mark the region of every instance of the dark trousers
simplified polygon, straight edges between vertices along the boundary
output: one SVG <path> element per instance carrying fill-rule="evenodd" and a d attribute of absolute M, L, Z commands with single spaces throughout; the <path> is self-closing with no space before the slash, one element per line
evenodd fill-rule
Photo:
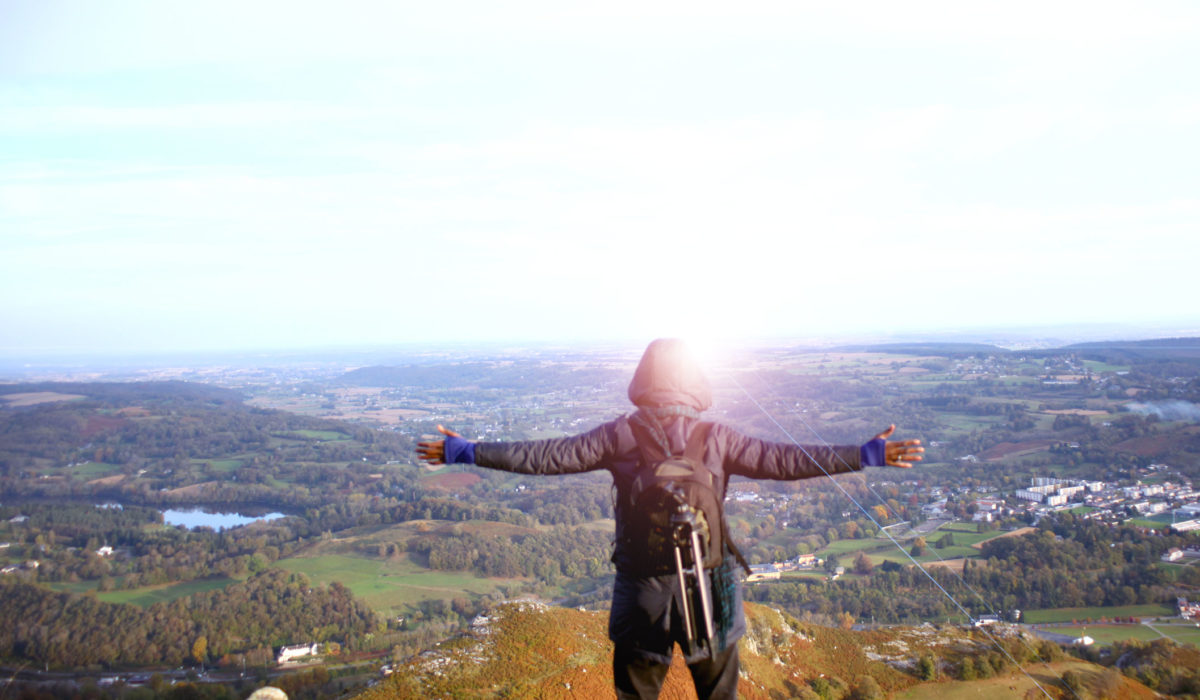
<path fill-rule="evenodd" d="M 630 649 L 623 649 L 619 644 L 614 654 L 613 667 L 616 692 L 619 700 L 656 700 L 670 666 L 630 654 Z M 737 643 L 711 659 L 705 659 L 688 665 L 698 696 L 702 700 L 733 700 L 737 697 L 738 663 Z"/>

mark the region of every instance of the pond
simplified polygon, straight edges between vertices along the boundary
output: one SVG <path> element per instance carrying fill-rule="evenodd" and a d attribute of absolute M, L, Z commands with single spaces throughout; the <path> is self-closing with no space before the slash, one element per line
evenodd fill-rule
<path fill-rule="evenodd" d="M 271 520 L 284 517 L 283 513 L 273 512 L 262 515 L 247 515 L 239 513 L 215 513 L 200 509 L 193 509 L 179 510 L 170 509 L 162 511 L 165 523 L 172 526 L 177 526 L 181 525 L 189 529 L 197 527 L 209 527 L 217 531 L 239 527 L 260 520 Z"/>

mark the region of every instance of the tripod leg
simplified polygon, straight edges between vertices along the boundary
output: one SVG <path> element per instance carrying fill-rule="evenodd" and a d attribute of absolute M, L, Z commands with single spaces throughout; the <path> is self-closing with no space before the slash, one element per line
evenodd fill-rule
<path fill-rule="evenodd" d="M 674 548 L 674 552 L 680 589 L 680 598 L 682 602 L 682 609 L 683 623 L 689 644 L 694 640 L 691 610 L 691 602 L 686 583 L 686 572 L 683 565 L 682 556 L 680 547 L 677 544 Z"/>
<path fill-rule="evenodd" d="M 693 559 L 704 624 L 704 629 L 711 654 L 714 633 L 713 626 L 711 592 L 709 586 L 709 581 L 703 566 L 703 558 L 701 549 L 699 533 L 693 530 L 692 535 Z"/>

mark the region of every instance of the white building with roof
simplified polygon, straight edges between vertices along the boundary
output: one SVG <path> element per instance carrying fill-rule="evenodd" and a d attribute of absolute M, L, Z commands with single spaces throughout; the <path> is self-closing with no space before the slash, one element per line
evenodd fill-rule
<path fill-rule="evenodd" d="M 319 646 L 316 642 L 311 644 L 287 646 L 281 647 L 277 656 L 277 663 L 281 665 L 305 657 L 319 655 Z"/>

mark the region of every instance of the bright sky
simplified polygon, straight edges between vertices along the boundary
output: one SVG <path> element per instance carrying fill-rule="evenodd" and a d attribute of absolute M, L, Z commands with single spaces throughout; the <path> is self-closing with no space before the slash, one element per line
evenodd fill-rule
<path fill-rule="evenodd" d="M 495 341 L 787 336 L 1097 322 L 1200 322 L 1200 69 L 1200 5 L 1193 2 L 705 2 L 499 3 L 0 0 L 0 352 L 242 349 L 474 340 Z"/>

